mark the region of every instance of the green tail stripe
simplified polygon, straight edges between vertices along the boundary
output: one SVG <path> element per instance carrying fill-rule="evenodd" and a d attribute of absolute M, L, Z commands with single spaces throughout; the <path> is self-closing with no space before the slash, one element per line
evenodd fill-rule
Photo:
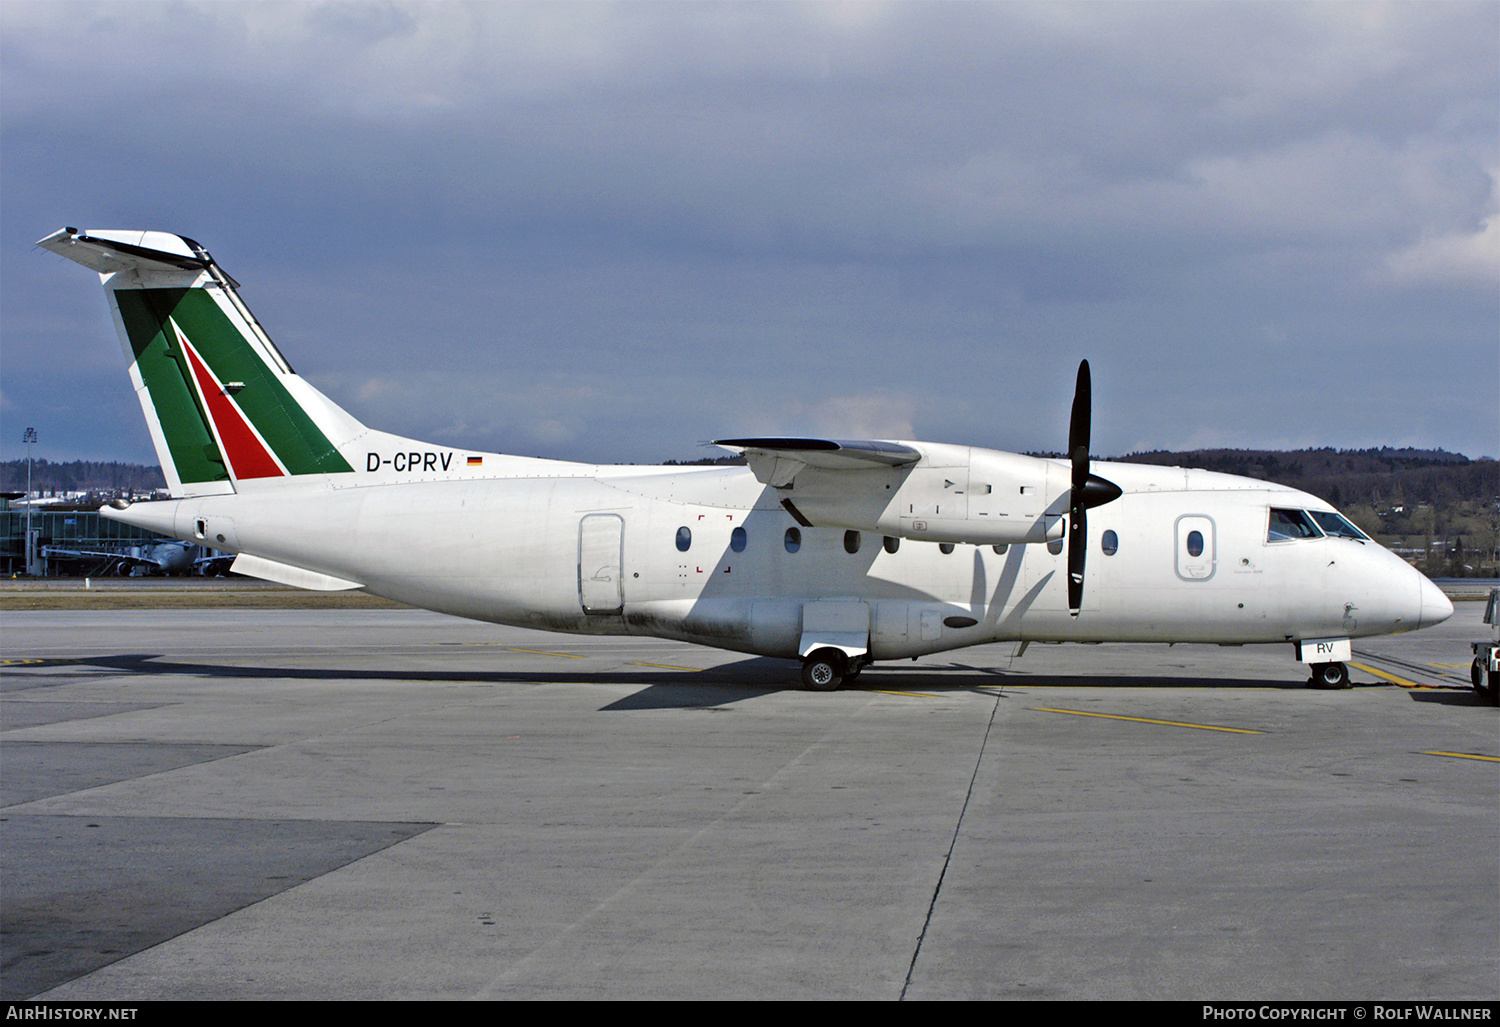
<path fill-rule="evenodd" d="M 180 480 L 187 483 L 229 480 L 227 468 L 188 377 L 188 372 L 179 349 L 164 328 L 166 319 L 190 289 L 158 289 L 154 290 L 116 290 L 114 296 L 134 352 L 137 367 L 148 390 Z"/>
<path fill-rule="evenodd" d="M 188 368 L 168 324 L 169 317 L 177 323 L 220 382 L 243 382 L 245 387 L 234 395 L 234 400 L 291 474 L 343 473 L 354 470 L 285 388 L 276 372 L 268 367 L 205 289 L 119 289 L 114 292 L 139 368 L 158 413 L 181 480 L 197 482 L 227 479 L 228 475 L 190 381 Z"/>

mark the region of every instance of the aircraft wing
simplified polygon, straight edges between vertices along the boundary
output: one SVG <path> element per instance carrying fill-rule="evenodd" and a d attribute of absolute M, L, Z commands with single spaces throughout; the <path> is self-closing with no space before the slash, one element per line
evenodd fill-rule
<path fill-rule="evenodd" d="M 714 445 L 743 453 L 757 480 L 775 487 L 786 487 L 801 470 L 807 467 L 836 471 L 866 470 L 885 467 L 909 466 L 919 461 L 923 455 L 919 450 L 901 443 L 872 440 L 838 440 L 770 437 L 714 440 Z"/>
<path fill-rule="evenodd" d="M 168 570 L 169 561 L 151 556 L 143 556 L 124 552 L 100 550 L 70 549 L 52 546 L 42 548 L 45 556 L 52 557 L 61 557 L 75 559 L 93 558 L 116 561 L 121 565 L 128 567 L 139 565 L 154 568 L 164 572 Z"/>
<path fill-rule="evenodd" d="M 148 562 L 124 553 L 92 550 L 69 549 L 61 547 L 48 546 L 43 548 L 44 555 L 77 558 L 93 557 L 123 560 L 123 561 Z"/>

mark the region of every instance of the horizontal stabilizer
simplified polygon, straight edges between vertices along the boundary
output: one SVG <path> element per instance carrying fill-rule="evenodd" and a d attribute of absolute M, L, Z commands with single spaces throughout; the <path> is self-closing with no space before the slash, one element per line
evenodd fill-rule
<path fill-rule="evenodd" d="M 193 241 L 170 233 L 147 231 L 98 231 L 82 232 L 70 226 L 39 241 L 37 245 L 104 274 L 136 269 L 202 271 L 213 262 L 205 250 Z"/>

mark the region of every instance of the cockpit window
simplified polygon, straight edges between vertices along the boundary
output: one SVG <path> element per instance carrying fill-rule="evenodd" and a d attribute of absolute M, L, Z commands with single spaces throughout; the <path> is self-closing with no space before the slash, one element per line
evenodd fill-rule
<path fill-rule="evenodd" d="M 1368 536 L 1337 512 L 1312 510 L 1308 512 L 1321 529 L 1329 536 L 1359 540 L 1368 540 Z"/>
<path fill-rule="evenodd" d="M 1320 537 L 1322 533 L 1306 511 L 1300 510 L 1271 508 L 1270 513 L 1267 542 L 1275 542 Z"/>

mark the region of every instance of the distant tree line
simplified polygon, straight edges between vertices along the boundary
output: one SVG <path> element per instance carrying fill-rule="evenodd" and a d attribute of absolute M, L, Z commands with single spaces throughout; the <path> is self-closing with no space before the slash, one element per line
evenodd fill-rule
<path fill-rule="evenodd" d="M 1380 509 L 1417 504 L 1449 505 L 1465 501 L 1490 502 L 1500 493 L 1500 463 L 1490 459 L 1476 460 L 1446 451 L 1384 448 L 1359 450 L 1309 449 L 1290 452 L 1216 449 L 1181 452 L 1156 451 L 1127 454 L 1120 461 L 1201 468 L 1274 482 L 1314 494 L 1338 507 L 1360 504 Z"/>
<path fill-rule="evenodd" d="M 52 462 L 45 459 L 32 460 L 31 475 L 32 490 L 44 493 L 123 491 L 127 490 L 143 492 L 166 487 L 166 481 L 159 467 L 114 461 L 86 461 Z M 27 481 L 27 460 L 0 461 L 0 491 L 20 492 L 25 490 Z"/>

